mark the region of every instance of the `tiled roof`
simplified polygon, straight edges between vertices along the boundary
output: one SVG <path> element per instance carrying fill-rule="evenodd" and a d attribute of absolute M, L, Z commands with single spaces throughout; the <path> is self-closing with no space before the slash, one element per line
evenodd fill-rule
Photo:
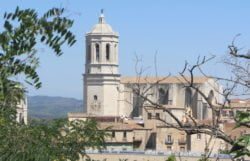
<path fill-rule="evenodd" d="M 110 128 L 108 129 L 112 130 L 123 131 L 130 130 L 143 129 L 145 128 L 141 126 L 136 124 L 129 124 L 121 123 L 113 122 L 107 123 L 107 122 L 105 123 L 99 123 L 99 127 L 102 129 Z"/>
<path fill-rule="evenodd" d="M 230 103 L 230 107 L 235 108 L 250 108 L 250 99 L 232 99 Z"/>
<path fill-rule="evenodd" d="M 236 138 L 242 135 L 246 134 L 250 134 L 250 129 L 245 127 L 241 127 L 235 128 L 236 124 L 234 123 L 224 123 L 224 129 L 225 133 L 231 136 L 231 138 L 235 138 L 236 136 Z"/>
<path fill-rule="evenodd" d="M 179 83 L 186 83 L 186 80 L 182 77 L 178 76 L 171 76 L 167 77 L 121 77 L 121 83 L 125 84 L 134 83 L 142 83 L 140 84 L 149 83 L 156 83 L 158 82 L 160 84 Z M 194 83 L 203 83 L 207 82 L 209 78 L 207 77 L 202 76 L 200 77 L 194 77 Z M 190 77 L 187 77 L 188 80 L 190 80 Z"/>
<path fill-rule="evenodd" d="M 235 99 L 234 99 L 229 100 L 233 103 L 250 103 L 250 99 L 243 99 L 237 98 Z"/>

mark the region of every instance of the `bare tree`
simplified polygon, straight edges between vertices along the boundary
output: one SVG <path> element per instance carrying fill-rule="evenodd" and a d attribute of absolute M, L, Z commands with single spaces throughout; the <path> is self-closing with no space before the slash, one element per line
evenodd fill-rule
<path fill-rule="evenodd" d="M 142 76 L 145 72 L 145 68 L 138 67 L 139 58 L 137 56 L 135 70 L 137 75 L 136 82 L 129 85 L 135 95 L 139 96 L 142 102 L 142 107 L 150 107 L 155 109 L 159 109 L 168 114 L 175 122 L 170 122 L 158 117 L 154 119 L 160 120 L 166 127 L 173 128 L 184 132 L 188 135 L 199 134 L 205 134 L 211 136 L 207 143 L 210 147 L 213 138 L 221 139 L 232 147 L 230 151 L 231 153 L 235 153 L 235 157 L 246 155 L 250 156 L 250 152 L 248 148 L 250 145 L 250 135 L 244 135 L 235 140 L 230 137 L 220 126 L 221 122 L 220 117 L 220 113 L 223 108 L 230 107 L 230 99 L 236 96 L 242 96 L 249 97 L 250 93 L 250 52 L 243 54 L 239 53 L 240 49 L 238 49 L 234 43 L 235 39 L 234 38 L 231 45 L 228 46 L 229 52 L 227 55 L 227 59 L 224 60 L 225 65 L 231 66 L 231 77 L 227 78 L 215 76 L 208 76 L 202 69 L 207 63 L 214 60 L 216 56 L 198 58 L 196 64 L 190 64 L 186 62 L 183 69 L 179 74 L 181 76 L 176 77 L 182 84 L 184 88 L 189 88 L 198 93 L 207 104 L 212 114 L 211 123 L 204 123 L 193 117 L 192 112 L 186 111 L 186 116 L 189 121 L 184 121 L 177 117 L 173 111 L 152 98 L 154 88 L 158 89 L 159 85 L 170 76 L 162 77 L 158 77 L 156 57 L 155 60 L 156 79 L 152 80 L 147 76 Z M 196 84 L 195 80 L 195 74 L 198 70 L 204 77 L 212 79 L 219 83 L 223 82 L 227 86 L 222 90 L 215 89 L 223 98 L 223 102 L 219 103 L 212 100 L 210 95 L 205 94 L 201 87 Z M 236 124 L 236 128 L 241 127 L 250 128 L 250 116 L 249 112 L 238 112 L 234 117 Z M 209 157 L 212 151 L 207 151 L 205 158 Z"/>

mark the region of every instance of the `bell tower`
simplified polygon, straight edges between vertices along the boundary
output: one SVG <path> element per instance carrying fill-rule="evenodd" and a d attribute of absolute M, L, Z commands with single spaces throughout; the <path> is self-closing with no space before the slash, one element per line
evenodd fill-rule
<path fill-rule="evenodd" d="M 87 110 L 87 114 L 91 115 L 100 116 L 118 116 L 119 112 L 119 102 L 118 104 L 119 97 L 119 93 L 117 89 L 120 83 L 120 75 L 118 69 L 118 33 L 114 32 L 109 24 L 106 23 L 104 18 L 103 9 L 97 23 L 90 32 L 86 34 L 86 56 L 84 80 L 84 105 Z"/>

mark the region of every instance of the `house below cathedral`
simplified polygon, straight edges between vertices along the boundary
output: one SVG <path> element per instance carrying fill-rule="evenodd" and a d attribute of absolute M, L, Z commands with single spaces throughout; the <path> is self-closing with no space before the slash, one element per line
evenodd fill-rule
<path fill-rule="evenodd" d="M 184 132 L 177 129 L 166 125 L 170 124 L 175 125 L 176 121 L 170 116 L 167 110 L 172 112 L 178 120 L 185 123 L 190 121 L 188 115 L 202 123 L 211 123 L 212 112 L 208 105 L 201 95 L 196 91 L 190 88 L 186 87 L 188 78 L 186 80 L 182 77 L 169 76 L 167 77 L 144 77 L 140 76 L 128 77 L 122 77 L 119 73 L 119 36 L 105 20 L 103 13 L 99 17 L 98 23 L 86 35 L 86 48 L 84 82 L 84 105 L 87 111 L 84 113 L 68 113 L 69 120 L 93 118 L 99 122 L 100 129 L 104 129 L 107 127 L 112 127 L 108 130 L 110 137 L 106 138 L 106 143 L 107 149 L 111 151 L 154 150 L 158 151 L 183 152 L 191 151 L 194 152 L 204 152 L 208 136 L 204 134 L 200 134 L 188 135 Z M 215 80 L 205 77 L 194 77 L 193 81 L 194 85 L 200 89 L 215 104 L 222 101 L 221 95 L 218 93 L 223 89 Z M 214 138 L 212 143 L 214 152 L 218 152 L 219 149 L 223 149 L 224 144 L 221 140 Z"/>

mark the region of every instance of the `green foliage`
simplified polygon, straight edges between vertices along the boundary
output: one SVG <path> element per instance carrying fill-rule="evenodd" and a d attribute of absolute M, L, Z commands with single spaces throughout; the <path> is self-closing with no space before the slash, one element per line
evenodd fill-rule
<path fill-rule="evenodd" d="M 250 134 L 245 134 L 247 135 L 244 135 L 238 138 L 234 143 L 232 147 L 230 152 L 231 154 L 235 154 L 234 158 L 237 158 L 243 156 L 250 156 Z"/>
<path fill-rule="evenodd" d="M 38 62 L 38 58 L 36 55 L 36 50 L 35 48 L 38 42 L 40 42 L 46 45 L 52 49 L 56 55 L 60 56 L 64 52 L 62 52 L 61 48 L 63 44 L 73 45 L 76 42 L 75 37 L 69 29 L 73 26 L 73 21 L 68 19 L 63 16 L 64 9 L 53 8 L 40 17 L 34 9 L 30 9 L 20 10 L 18 6 L 14 12 L 15 13 L 4 13 L 4 30 L 0 34 L 0 66 L 1 78 L 7 78 L 11 76 L 20 74 L 24 74 L 26 78 L 26 82 L 33 85 L 37 88 L 41 87 L 41 83 L 37 74 L 36 69 Z"/>
<path fill-rule="evenodd" d="M 81 155 L 85 155 L 85 150 L 88 148 L 99 149 L 103 147 L 105 132 L 97 129 L 97 124 L 94 120 L 78 121 L 69 122 L 65 120 L 54 120 L 50 122 L 33 122 L 28 125 L 15 122 L 17 105 L 24 97 L 25 91 L 20 82 L 13 81 L 13 77 L 17 77 L 18 75 L 22 75 L 27 83 L 37 88 L 42 87 L 36 69 L 39 63 L 36 51 L 36 47 L 37 43 L 42 43 L 52 49 L 56 55 L 60 56 L 63 53 L 61 49 L 64 43 L 71 46 L 76 42 L 75 37 L 70 30 L 73 24 L 73 21 L 63 16 L 64 9 L 53 8 L 40 17 L 35 10 L 31 9 L 20 10 L 18 6 L 13 13 L 5 13 L 3 30 L 0 34 L 0 130 L 0 161 L 64 161 L 69 160 L 73 161 L 78 160 Z"/>
<path fill-rule="evenodd" d="M 231 149 L 230 153 L 235 154 L 235 158 L 247 155 L 248 156 L 250 156 L 250 134 L 246 134 L 244 135 L 239 137 L 234 143 Z M 234 128 L 237 128 L 241 126 L 248 128 L 249 128 L 250 124 L 250 112 L 246 111 L 248 112 L 241 111 L 237 111 L 235 118 L 236 122 L 236 127 Z"/>
<path fill-rule="evenodd" d="M 167 161 L 176 161 L 176 159 L 175 155 L 171 154 L 166 160 Z"/>
<path fill-rule="evenodd" d="M 36 51 L 36 45 L 40 42 L 52 49 L 56 55 L 60 55 L 63 53 L 61 49 L 62 45 L 66 44 L 70 46 L 76 42 L 75 37 L 69 29 L 73 26 L 73 21 L 63 16 L 64 9 L 53 8 L 41 16 L 39 17 L 36 11 L 32 9 L 21 10 L 18 6 L 13 13 L 5 13 L 4 18 L 3 29 L 0 33 L 0 111 L 6 116 L 12 119 L 15 115 L 15 111 L 16 106 L 24 96 L 25 91 L 19 82 L 13 81 L 13 77 L 20 75 L 24 76 L 25 81 L 37 88 L 42 87 L 36 69 L 39 63 Z M 7 109 L 13 111 L 7 115 L 5 115 Z"/>
<path fill-rule="evenodd" d="M 206 157 L 203 157 L 198 160 L 199 161 L 208 161 L 210 160 Z"/>
<path fill-rule="evenodd" d="M 246 111 L 248 112 L 241 111 L 237 111 L 235 118 L 236 122 L 236 127 L 238 127 L 242 125 L 249 125 L 250 127 L 250 112 Z"/>
<path fill-rule="evenodd" d="M 79 155 L 85 155 L 85 149 L 88 148 L 102 148 L 105 132 L 97 129 L 97 124 L 94 120 L 78 121 L 68 122 L 65 120 L 54 120 L 50 122 L 34 122 L 29 126 L 24 125 L 20 124 L 14 124 L 10 122 L 4 125 L 1 125 L 0 140 L 0 160 L 7 161 L 19 160 L 22 161 L 41 161 L 48 160 L 46 161 L 63 160 L 79 160 Z"/>

